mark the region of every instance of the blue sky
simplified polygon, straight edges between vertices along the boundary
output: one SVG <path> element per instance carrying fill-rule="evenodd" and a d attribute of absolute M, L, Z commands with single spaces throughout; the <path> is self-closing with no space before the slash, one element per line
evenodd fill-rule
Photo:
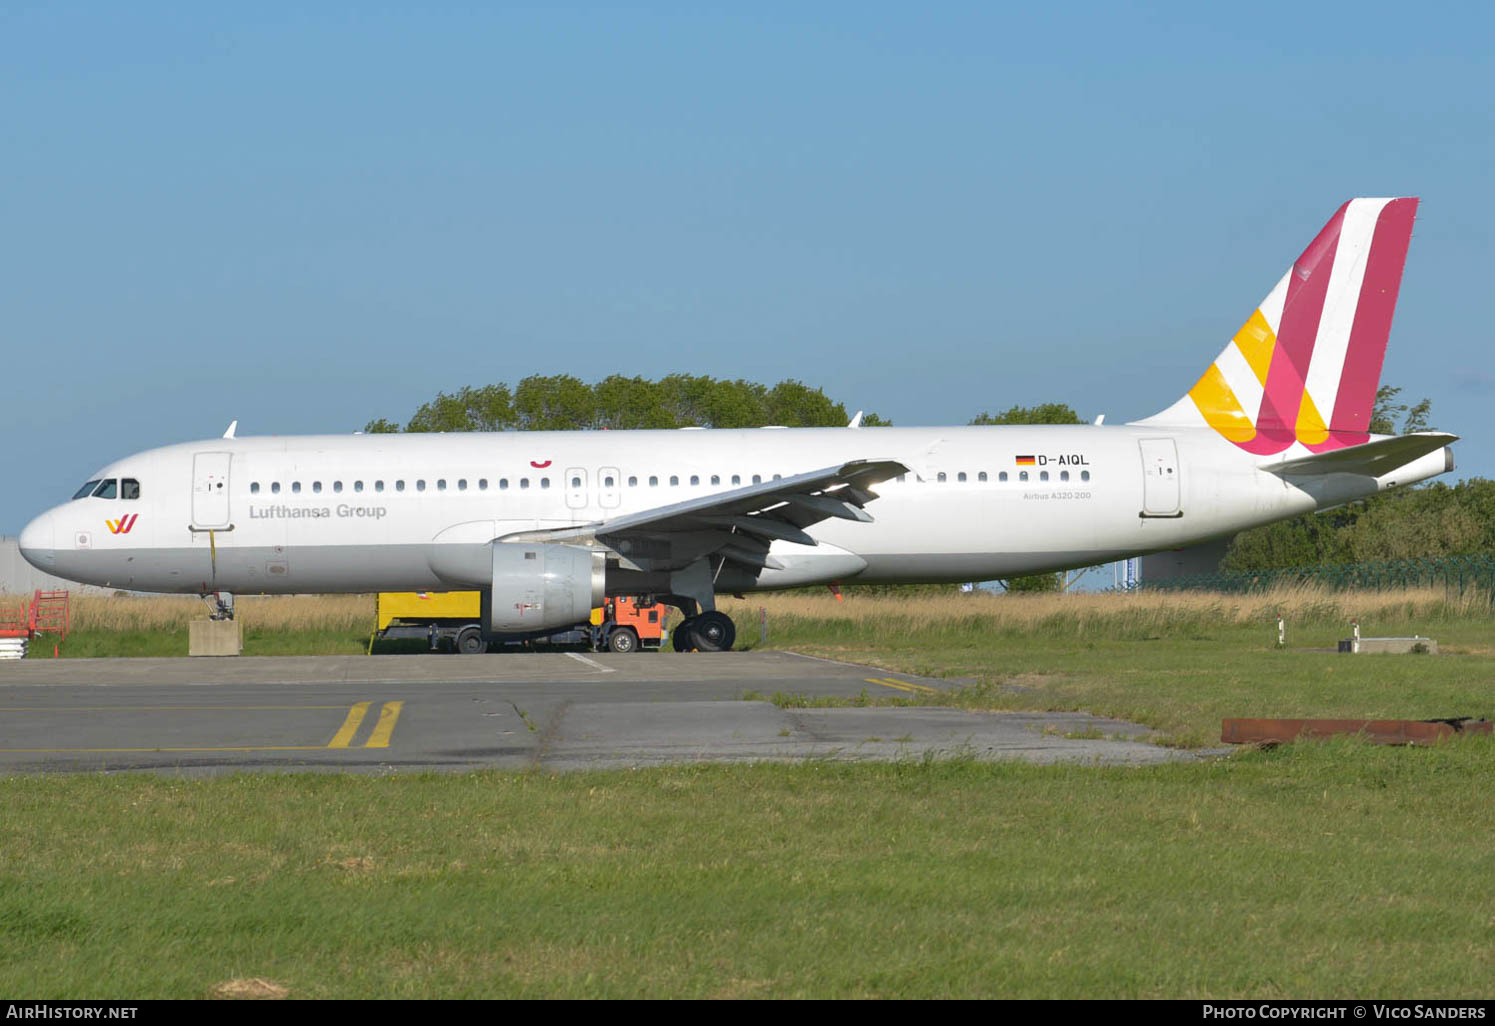
<path fill-rule="evenodd" d="M 1423 197 L 1383 380 L 1433 400 L 1434 425 L 1462 434 L 1459 475 L 1495 475 L 1485 442 L 1495 375 L 1489 355 L 1495 149 L 1495 9 L 1477 5 L 1176 5 L 813 4 L 673 5 L 133 5 L 0 4 L 0 348 L 7 399 L 0 407 L 0 533 L 13 533 L 106 461 L 150 446 L 216 435 L 236 417 L 244 434 L 354 431 L 376 415 L 402 421 L 436 391 L 544 373 L 795 377 L 904 425 L 964 422 L 981 410 L 1055 400 L 1116 422 L 1157 412 L 1184 392 L 1336 207 L 1355 194 Z"/>

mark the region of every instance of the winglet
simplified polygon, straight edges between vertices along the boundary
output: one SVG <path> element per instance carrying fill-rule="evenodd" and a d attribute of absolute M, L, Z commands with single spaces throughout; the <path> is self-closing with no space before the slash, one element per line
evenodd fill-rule
<path fill-rule="evenodd" d="M 226 439 L 231 439 L 235 438 L 235 434 L 237 427 L 238 421 L 234 420 L 230 424 L 222 437 Z"/>
<path fill-rule="evenodd" d="M 853 429 L 860 428 L 863 416 L 863 411 L 859 410 L 854 416 L 848 424 L 847 427 Z"/>

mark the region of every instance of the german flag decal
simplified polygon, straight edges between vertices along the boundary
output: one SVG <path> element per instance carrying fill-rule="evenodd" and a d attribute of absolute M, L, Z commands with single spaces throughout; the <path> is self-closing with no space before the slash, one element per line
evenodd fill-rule
<path fill-rule="evenodd" d="M 1035 456 L 1031 455 L 1019 455 L 1014 458 L 1017 466 L 1030 466 L 1035 464 Z"/>

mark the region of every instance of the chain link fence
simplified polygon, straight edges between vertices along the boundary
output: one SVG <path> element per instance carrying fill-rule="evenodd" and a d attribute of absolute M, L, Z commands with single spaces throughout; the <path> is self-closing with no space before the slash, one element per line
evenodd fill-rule
<path fill-rule="evenodd" d="M 1477 554 L 1435 558 L 1268 569 L 1262 570 L 1191 575 L 1141 582 L 1141 589 L 1157 591 L 1193 590 L 1238 593 L 1267 590 L 1279 585 L 1314 584 L 1333 590 L 1398 590 L 1410 588 L 1442 587 L 1448 595 L 1463 598 L 1471 591 L 1485 596 L 1495 605 L 1495 557 Z"/>

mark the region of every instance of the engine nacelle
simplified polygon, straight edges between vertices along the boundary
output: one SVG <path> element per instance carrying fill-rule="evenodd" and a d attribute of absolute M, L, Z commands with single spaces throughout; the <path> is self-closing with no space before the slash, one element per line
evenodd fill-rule
<path fill-rule="evenodd" d="M 603 606 L 605 595 L 605 552 L 567 545 L 506 542 L 492 542 L 491 596 L 487 628 L 493 635 L 553 630 L 589 621 L 592 608 Z"/>

